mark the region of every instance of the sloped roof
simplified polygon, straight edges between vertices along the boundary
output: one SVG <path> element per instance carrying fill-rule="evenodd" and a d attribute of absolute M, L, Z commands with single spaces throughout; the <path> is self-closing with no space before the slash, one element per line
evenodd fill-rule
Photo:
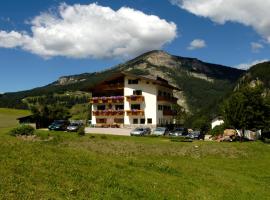
<path fill-rule="evenodd" d="M 168 81 L 160 77 L 151 75 L 137 75 L 126 72 L 120 72 L 118 73 L 114 73 L 108 78 L 97 84 L 97 85 L 92 88 L 94 88 L 98 85 L 102 84 L 108 81 L 109 81 L 122 77 L 128 76 L 136 78 L 141 79 L 147 80 L 153 82 L 158 85 L 162 85 L 161 86 L 180 91 L 180 89 L 176 87 L 169 84 Z"/>

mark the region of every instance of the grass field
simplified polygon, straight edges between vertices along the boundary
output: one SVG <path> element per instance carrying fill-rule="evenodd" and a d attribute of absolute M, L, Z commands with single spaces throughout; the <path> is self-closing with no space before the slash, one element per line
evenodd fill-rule
<path fill-rule="evenodd" d="M 42 140 L 26 140 L 9 136 L 7 124 L 11 127 L 16 125 L 16 111 L 11 111 L 0 109 L 0 146 L 0 199 L 137 199 L 249 199 L 270 199 L 269 193 L 270 189 L 270 145 L 259 142 L 249 143 L 232 143 L 196 142 L 189 143 L 173 142 L 166 138 L 153 138 L 88 135 L 81 137 L 71 133 L 38 131 L 37 133 Z M 25 114 L 20 111 L 18 115 Z"/>

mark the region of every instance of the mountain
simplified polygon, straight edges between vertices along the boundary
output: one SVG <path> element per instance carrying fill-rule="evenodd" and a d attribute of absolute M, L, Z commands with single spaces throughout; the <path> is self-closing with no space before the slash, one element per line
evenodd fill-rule
<path fill-rule="evenodd" d="M 237 87 L 235 88 L 237 88 L 249 85 L 249 86 L 253 87 L 254 85 L 258 84 L 262 85 L 269 94 L 270 88 L 270 61 L 266 62 L 264 62 L 253 66 L 242 76 L 238 82 Z"/>
<path fill-rule="evenodd" d="M 78 75 L 61 77 L 56 81 L 46 86 L 24 91 L 11 93 L 7 93 L 0 95 L 0 107 L 25 108 L 27 107 L 21 100 L 27 97 L 46 95 L 51 96 L 56 93 L 58 94 L 62 94 L 68 91 L 87 91 L 92 86 L 108 77 L 113 73 L 121 71 L 124 71 L 135 74 L 151 74 L 166 79 L 173 85 L 180 88 L 182 90 L 174 94 L 182 100 L 178 103 L 187 109 L 187 111 L 193 114 L 203 112 L 208 115 L 215 113 L 218 103 L 225 96 L 232 91 L 239 78 L 243 75 L 244 71 L 242 70 L 220 65 L 203 62 L 194 58 L 188 58 L 171 55 L 163 51 L 151 51 L 135 58 L 125 63 L 116 66 L 104 71 L 92 73 L 86 73 Z"/>

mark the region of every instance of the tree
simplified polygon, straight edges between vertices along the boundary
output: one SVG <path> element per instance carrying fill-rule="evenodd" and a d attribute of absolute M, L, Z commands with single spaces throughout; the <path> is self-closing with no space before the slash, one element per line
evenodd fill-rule
<path fill-rule="evenodd" d="M 184 108 L 181 106 L 177 104 L 174 104 L 172 108 L 172 109 L 175 113 L 175 119 L 177 124 L 184 124 L 187 117 L 187 114 L 185 108 Z"/>
<path fill-rule="evenodd" d="M 37 124 L 37 128 L 47 127 L 52 121 L 61 119 L 65 120 L 69 118 L 70 117 L 69 110 L 65 107 L 59 104 L 53 105 L 36 104 L 31 106 L 30 109 L 33 114 Z"/>
<path fill-rule="evenodd" d="M 252 129 L 264 129 L 270 121 L 270 102 L 268 98 L 263 95 L 264 92 L 263 87 L 258 85 L 259 86 L 253 87 L 247 86 L 240 89 L 232 94 L 224 103 L 222 108 L 223 114 L 225 120 L 225 124 L 234 128 L 243 130 Z"/>

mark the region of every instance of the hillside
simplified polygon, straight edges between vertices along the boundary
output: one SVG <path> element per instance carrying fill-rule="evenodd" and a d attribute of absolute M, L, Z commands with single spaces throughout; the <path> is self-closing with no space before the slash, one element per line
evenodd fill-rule
<path fill-rule="evenodd" d="M 256 84 L 261 84 L 265 88 L 266 92 L 269 92 L 270 88 L 270 62 L 265 62 L 253 66 L 241 77 L 237 85 L 237 87 L 248 86 L 246 85 L 253 86 Z"/>
<path fill-rule="evenodd" d="M 151 51 L 125 63 L 116 66 L 102 72 L 90 73 L 86 73 L 78 75 L 62 77 L 58 80 L 46 86 L 26 91 L 2 94 L 0 97 L 0 107 L 22 108 L 26 108 L 26 106 L 21 100 L 30 96 L 52 95 L 56 93 L 64 93 L 67 91 L 87 91 L 88 88 L 108 77 L 114 72 L 125 71 L 135 74 L 148 74 L 157 75 L 168 80 L 171 84 L 181 88 L 181 92 L 174 94 L 182 100 L 178 103 L 183 106 L 191 113 L 197 113 L 206 110 L 210 114 L 215 112 L 217 103 L 228 93 L 235 87 L 235 84 L 244 71 L 220 65 L 203 62 L 194 58 L 188 58 L 171 55 L 163 51 Z"/>

